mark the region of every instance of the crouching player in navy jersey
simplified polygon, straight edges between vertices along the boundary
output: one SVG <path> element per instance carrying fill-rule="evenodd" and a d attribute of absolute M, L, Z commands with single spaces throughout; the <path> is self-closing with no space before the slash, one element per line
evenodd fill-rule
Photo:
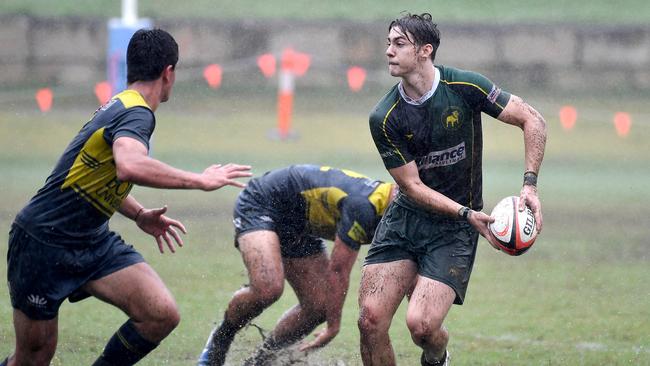
<path fill-rule="evenodd" d="M 542 226 L 541 206 L 536 189 L 537 177 L 544 154 L 546 135 L 545 121 L 539 113 L 520 98 L 504 91 L 481 74 L 433 64 L 441 36 L 430 14 L 415 15 L 408 14 L 390 23 L 386 51 L 389 74 L 402 79 L 380 101 L 370 116 L 371 134 L 385 166 L 400 188 L 400 192 L 380 223 L 364 263 L 359 299 L 360 309 L 361 354 L 364 365 L 394 366 L 395 358 L 388 332 L 394 313 L 404 297 L 409 299 L 406 321 L 414 343 L 422 348 L 421 365 L 448 365 L 449 355 L 446 349 L 449 337 L 443 322 L 452 304 L 463 304 L 475 256 L 479 233 L 496 247 L 488 226 L 494 219 L 482 212 L 482 144 L 481 113 L 485 113 L 501 121 L 522 128 L 525 148 L 523 185 L 519 210 L 528 205 L 535 214 L 538 232 Z"/>
<path fill-rule="evenodd" d="M 311 165 L 296 165 L 272 171 L 261 177 L 252 179 L 238 197 L 234 211 L 235 244 L 240 251 L 248 273 L 250 284 L 235 293 L 226 310 L 221 324 L 213 331 L 199 360 L 199 365 L 223 365 L 230 345 L 238 331 L 280 297 L 283 292 L 285 277 L 300 301 L 282 316 L 275 328 L 254 355 L 246 361 L 245 365 L 263 366 L 272 362 L 277 351 L 302 339 L 324 321 L 328 325 L 317 333 L 314 340 L 301 345 L 301 351 L 324 346 L 337 335 L 341 327 L 342 308 L 348 288 L 350 272 L 357 256 L 360 245 L 369 243 L 383 213 L 397 190 L 395 184 L 380 182 L 351 171 Z M 329 259 L 322 239 L 334 240 Z"/>
<path fill-rule="evenodd" d="M 76 302 L 91 295 L 119 308 L 130 317 L 110 339 L 94 365 L 133 365 L 151 351 L 176 327 L 180 319 L 176 303 L 161 279 L 136 250 L 108 228 L 108 221 L 116 211 L 133 220 L 140 229 L 154 237 L 162 254 L 166 248 L 173 253 L 183 242 L 177 231 L 186 232 L 182 223 L 165 216 L 166 208 L 145 209 L 129 192 L 134 184 L 160 188 L 215 190 L 225 185 L 244 186 L 234 178 L 250 176 L 250 167 L 232 164 L 210 166 L 199 174 L 176 169 L 148 156 L 149 142 L 155 126 L 154 110 L 169 98 L 175 79 L 175 67 L 178 60 L 178 47 L 172 36 L 160 29 L 137 31 L 130 40 L 127 51 L 127 89 L 100 108 L 67 147 L 44 185 L 16 217 L 9 236 L 8 259 L 8 279 L 15 332 L 15 353 L 0 365 L 49 365 L 57 347 L 58 311 L 64 299 Z"/>

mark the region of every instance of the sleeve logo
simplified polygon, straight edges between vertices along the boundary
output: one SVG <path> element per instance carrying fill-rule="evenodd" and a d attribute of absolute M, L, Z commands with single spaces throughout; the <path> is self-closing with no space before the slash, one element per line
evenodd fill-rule
<path fill-rule="evenodd" d="M 497 102 L 496 101 L 498 97 L 501 93 L 501 88 L 497 88 L 494 84 L 489 94 L 487 96 L 488 101 L 493 104 Z"/>

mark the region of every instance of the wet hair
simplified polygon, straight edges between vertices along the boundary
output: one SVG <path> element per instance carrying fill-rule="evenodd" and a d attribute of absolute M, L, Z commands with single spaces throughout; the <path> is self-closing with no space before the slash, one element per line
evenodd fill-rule
<path fill-rule="evenodd" d="M 440 44 L 440 33 L 437 27 L 437 24 L 433 23 L 431 13 L 414 14 L 406 13 L 401 17 L 392 21 L 389 26 L 388 31 L 392 30 L 394 28 L 399 28 L 407 39 L 417 47 L 423 46 L 430 43 L 433 49 L 431 55 L 431 62 L 435 59 L 436 52 Z M 411 35 L 413 39 L 410 38 Z"/>
<path fill-rule="evenodd" d="M 134 33 L 128 44 L 127 53 L 127 83 L 130 84 L 139 81 L 150 81 L 159 78 L 166 67 L 171 65 L 174 69 L 178 61 L 179 52 L 177 43 L 169 33 L 160 29 L 140 29 Z"/>

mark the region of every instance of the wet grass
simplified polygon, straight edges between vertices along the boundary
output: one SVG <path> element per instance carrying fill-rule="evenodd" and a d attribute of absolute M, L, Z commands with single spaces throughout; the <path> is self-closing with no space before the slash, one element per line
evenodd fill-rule
<path fill-rule="evenodd" d="M 650 138 L 649 109 L 643 100 L 626 99 L 625 106 L 633 111 L 633 129 L 627 138 L 617 137 L 609 118 L 621 107 L 605 97 L 599 103 L 572 99 L 582 113 L 574 131 L 562 131 L 555 114 L 565 100 L 535 97 L 529 100 L 545 114 L 549 125 L 549 143 L 540 181 L 540 191 L 544 206 L 545 227 L 534 248 L 522 257 L 507 257 L 481 242 L 465 306 L 452 308 L 447 321 L 451 334 L 450 349 L 455 365 L 621 365 L 650 363 L 650 286 L 646 281 L 650 275 L 647 209 L 650 199 L 646 188 L 650 178 L 646 142 Z M 244 98 L 226 93 L 213 97 L 192 98 L 181 93 L 176 100 L 160 108 L 153 146 L 153 155 L 178 166 L 197 171 L 211 163 L 232 161 L 252 164 L 256 174 L 292 163 L 310 162 L 349 168 L 388 180 L 367 132 L 367 112 L 380 93 L 352 98 L 348 95 L 308 96 L 297 100 L 294 127 L 301 138 L 286 143 L 267 139 L 267 132 L 275 126 L 274 99 L 258 95 Z M 198 355 L 212 326 L 219 320 L 232 293 L 248 280 L 238 253 L 232 246 L 230 215 L 237 190 L 231 187 L 214 193 L 171 191 L 136 188 L 133 193 L 147 206 L 170 205 L 170 214 L 184 221 L 190 232 L 185 238 L 186 246 L 174 255 L 158 255 L 155 243 L 119 216 L 111 225 L 141 251 L 174 293 L 183 317 L 180 325 L 142 365 L 191 365 Z M 0 242 L 4 244 L 12 217 L 41 185 L 60 152 L 95 107 L 90 100 L 79 105 L 60 105 L 46 116 L 29 110 L 27 105 L 5 105 L 0 115 L 0 188 L 4 202 L 0 207 Z M 65 303 L 61 310 L 59 348 L 53 365 L 90 364 L 114 330 L 126 319 L 120 311 L 91 299 L 75 305 Z M 487 211 L 503 196 L 517 193 L 521 180 L 523 151 L 520 132 L 485 117 L 484 196 Z M 350 293 L 344 309 L 343 329 L 333 343 L 308 359 L 307 365 L 359 365 L 356 296 L 364 247 L 352 274 Z M 420 353 L 409 338 L 403 306 L 395 317 L 391 333 L 400 365 L 417 364 Z M 0 286 L 0 358 L 10 353 L 14 340 L 7 286 Z M 261 338 L 258 328 L 248 327 L 237 337 L 230 360 L 234 365 L 247 357 Z M 282 298 L 254 322 L 265 330 L 271 329 L 280 315 L 296 301 L 288 285 Z M 0 273 L 6 273 L 6 261 L 0 261 Z"/>

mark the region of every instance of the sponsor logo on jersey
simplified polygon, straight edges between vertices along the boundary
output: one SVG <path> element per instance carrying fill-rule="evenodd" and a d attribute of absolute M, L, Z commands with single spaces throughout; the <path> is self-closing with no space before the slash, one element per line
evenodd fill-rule
<path fill-rule="evenodd" d="M 491 90 L 489 94 L 487 96 L 488 101 L 493 104 L 497 102 L 496 101 L 498 97 L 501 93 L 501 89 L 496 87 L 497 86 L 493 85 Z"/>
<path fill-rule="evenodd" d="M 434 168 L 444 166 L 452 165 L 466 158 L 466 152 L 465 143 L 464 141 L 453 147 L 439 151 L 434 151 L 416 160 L 417 164 L 419 170 Z"/>
<path fill-rule="evenodd" d="M 390 150 L 391 151 L 388 151 L 381 153 L 380 154 L 381 157 L 384 158 L 390 157 L 395 155 L 394 151 Z"/>
<path fill-rule="evenodd" d="M 366 232 L 361 225 L 356 221 L 354 221 L 354 222 L 347 234 L 351 239 L 360 244 L 363 244 L 368 243 L 368 238 Z"/>
<path fill-rule="evenodd" d="M 103 139 L 104 127 L 92 133 L 75 159 L 60 189 L 71 188 L 103 214 L 109 217 L 120 207 L 123 201 L 128 195 L 132 187 L 132 183 L 119 181 L 116 176 L 116 168 L 112 154 L 112 147 Z"/>
<path fill-rule="evenodd" d="M 47 304 L 47 300 L 39 295 L 31 294 L 27 296 L 27 300 L 31 305 L 35 307 L 42 308 Z"/>
<path fill-rule="evenodd" d="M 462 122 L 462 116 L 463 118 L 462 112 L 460 108 L 455 106 L 449 106 L 442 114 L 441 121 L 444 128 L 449 130 L 453 130 L 457 129 L 461 126 Z"/>

